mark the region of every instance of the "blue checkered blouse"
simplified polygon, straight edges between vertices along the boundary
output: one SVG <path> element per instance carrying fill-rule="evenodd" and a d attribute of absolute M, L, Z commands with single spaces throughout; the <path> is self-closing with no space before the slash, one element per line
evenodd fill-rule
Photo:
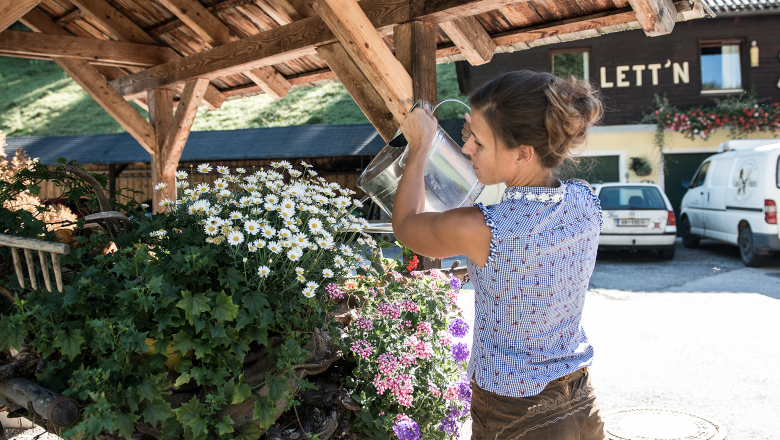
<path fill-rule="evenodd" d="M 507 187 L 500 204 L 485 206 L 478 203 L 492 232 L 489 259 L 483 268 L 468 259 L 468 272 L 475 291 L 475 317 L 473 347 L 468 372 L 482 389 L 504 396 L 527 397 L 540 393 L 549 382 L 591 364 L 594 352 L 580 323 L 587 288 L 595 263 L 602 218 L 599 200 L 585 184 L 568 180 L 556 188 L 532 187 Z"/>

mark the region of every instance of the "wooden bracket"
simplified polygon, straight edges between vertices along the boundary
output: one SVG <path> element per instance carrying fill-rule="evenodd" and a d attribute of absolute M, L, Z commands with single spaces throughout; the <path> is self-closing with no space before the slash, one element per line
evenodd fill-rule
<path fill-rule="evenodd" d="M 496 48 L 496 45 L 480 23 L 473 15 L 448 22 L 440 23 L 440 27 L 460 50 L 461 53 L 471 65 L 479 65 L 487 63 L 491 60 Z"/>
<path fill-rule="evenodd" d="M 677 11 L 672 0 L 627 0 L 635 12 L 637 20 L 647 36 L 656 36 L 665 35 L 671 33 L 676 22 Z"/>
<path fill-rule="evenodd" d="M 2 32 L 38 5 L 42 0 L 0 0 L 0 32 Z"/>

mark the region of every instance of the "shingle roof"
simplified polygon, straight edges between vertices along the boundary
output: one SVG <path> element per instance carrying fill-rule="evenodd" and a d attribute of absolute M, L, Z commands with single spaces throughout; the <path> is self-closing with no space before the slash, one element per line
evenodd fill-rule
<path fill-rule="evenodd" d="M 310 125 L 237 130 L 192 132 L 183 151 L 180 161 L 272 159 L 283 159 L 369 155 L 376 154 L 386 145 L 371 124 L 348 124 L 344 125 Z M 6 153 L 11 153 L 20 147 L 32 158 L 39 158 L 42 164 L 55 165 L 58 158 L 63 157 L 69 160 L 76 160 L 80 164 L 117 164 L 143 162 L 150 162 L 150 155 L 127 133 L 111 134 L 46 137 L 7 137 Z M 460 139 L 462 120 L 446 120 L 439 123 L 456 140 Z"/>
<path fill-rule="evenodd" d="M 761 11 L 766 10 L 775 10 L 780 9 L 780 1 L 774 0 L 706 0 L 707 5 L 716 13 Z"/>

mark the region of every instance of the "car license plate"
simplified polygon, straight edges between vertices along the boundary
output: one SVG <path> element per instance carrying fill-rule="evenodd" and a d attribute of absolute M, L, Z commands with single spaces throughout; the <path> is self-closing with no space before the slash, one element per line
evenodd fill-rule
<path fill-rule="evenodd" d="M 636 227 L 648 226 L 650 220 L 644 219 L 616 219 L 616 225 L 619 226 L 638 226 Z"/>

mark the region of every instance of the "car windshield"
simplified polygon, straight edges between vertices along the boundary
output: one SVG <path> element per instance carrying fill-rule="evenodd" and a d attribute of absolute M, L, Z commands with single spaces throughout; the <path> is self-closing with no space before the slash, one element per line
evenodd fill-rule
<path fill-rule="evenodd" d="M 667 210 L 666 205 L 662 195 L 658 189 L 654 187 L 632 186 L 626 186 L 622 187 L 603 187 L 599 195 L 601 206 L 603 210 Z"/>

